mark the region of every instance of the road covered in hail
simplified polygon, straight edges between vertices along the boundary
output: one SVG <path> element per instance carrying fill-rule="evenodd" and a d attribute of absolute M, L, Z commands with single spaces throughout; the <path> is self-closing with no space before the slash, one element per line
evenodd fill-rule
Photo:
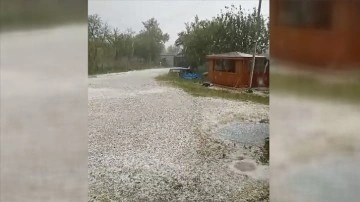
<path fill-rule="evenodd" d="M 167 73 L 168 69 L 153 69 L 147 70 L 101 75 L 89 77 L 88 103 L 89 115 L 89 201 L 119 200 L 123 201 L 244 201 L 248 200 L 263 201 L 268 193 L 269 172 L 268 163 L 261 162 L 261 149 L 264 142 L 250 141 L 251 135 L 245 135 L 246 143 L 225 138 L 219 134 L 230 130 L 235 123 L 249 124 L 243 134 L 247 134 L 249 129 L 254 128 L 254 124 L 261 124 L 261 119 L 268 119 L 269 106 L 250 102 L 243 102 L 201 97 L 194 97 L 177 88 L 169 87 L 158 82 L 153 78 L 158 75 Z M 268 127 L 255 127 L 264 137 L 269 134 Z M 240 135 L 242 127 L 234 127 Z M 251 137 L 256 138 L 256 134 Z"/>

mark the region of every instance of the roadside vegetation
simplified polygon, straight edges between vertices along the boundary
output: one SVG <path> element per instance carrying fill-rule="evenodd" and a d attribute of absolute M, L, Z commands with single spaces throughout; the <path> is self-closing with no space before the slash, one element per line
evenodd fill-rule
<path fill-rule="evenodd" d="M 120 32 L 118 28 L 113 28 L 101 19 L 97 14 L 87 16 L 89 17 L 88 33 L 88 74 L 100 74 L 105 73 L 120 72 L 150 68 L 159 65 L 160 59 L 160 54 L 165 48 L 164 43 L 169 40 L 169 35 L 160 29 L 160 25 L 156 19 L 152 18 L 142 23 L 144 27 L 139 33 L 136 33 L 130 29 L 124 32 Z"/>
<path fill-rule="evenodd" d="M 194 96 L 209 97 L 221 98 L 240 101 L 251 101 L 257 103 L 269 105 L 269 96 L 263 96 L 251 93 L 230 91 L 225 89 L 222 90 L 205 87 L 201 85 L 201 80 L 197 79 L 193 80 L 189 80 L 183 79 L 176 75 L 169 74 L 165 74 L 156 77 L 155 79 L 160 82 L 179 88 L 190 94 Z"/>
<path fill-rule="evenodd" d="M 160 24 L 156 19 L 152 18 L 142 23 L 144 27 L 138 34 L 130 29 L 121 33 L 118 28 L 111 27 L 96 14 L 88 16 L 89 29 L 88 64 L 89 62 L 88 74 L 99 74 L 151 68 L 158 66 L 163 59 L 159 57 L 161 53 L 172 54 L 181 54 L 184 58 L 183 66 L 189 66 L 198 68 L 205 65 L 206 60 L 205 55 L 220 53 L 238 51 L 246 53 L 252 53 L 256 31 L 258 31 L 258 38 L 257 54 L 265 53 L 269 45 L 269 20 L 260 15 L 260 22 L 256 23 L 257 10 L 254 8 L 253 12 L 231 5 L 230 7 L 226 6 L 224 11 L 211 19 L 200 20 L 196 15 L 193 22 L 185 23 L 185 30 L 179 33 L 175 44 L 165 47 L 165 43 L 169 40 L 169 35 L 161 30 Z M 163 62 L 161 66 L 170 66 Z"/>

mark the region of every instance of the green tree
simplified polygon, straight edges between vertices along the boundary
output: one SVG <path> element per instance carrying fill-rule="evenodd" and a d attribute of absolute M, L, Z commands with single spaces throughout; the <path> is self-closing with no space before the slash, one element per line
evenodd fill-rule
<path fill-rule="evenodd" d="M 142 23 L 144 27 L 137 36 L 137 47 L 143 47 L 144 49 L 137 52 L 140 55 L 144 58 L 150 63 L 155 60 L 158 59 L 160 54 L 164 48 L 164 43 L 168 41 L 169 40 L 169 36 L 167 33 L 163 33 L 159 26 L 159 24 L 156 19 L 152 18 Z"/>
<path fill-rule="evenodd" d="M 198 16 L 196 16 L 193 22 L 185 24 L 185 31 L 179 32 L 175 45 L 181 47 L 183 53 L 192 66 L 197 66 L 203 64 L 205 61 L 205 57 L 207 54 L 228 52 L 237 51 L 248 53 L 252 52 L 255 39 L 255 32 L 259 30 L 258 39 L 257 54 L 263 53 L 267 50 L 269 42 L 269 28 L 268 19 L 265 19 L 261 14 L 260 19 L 260 23 L 256 27 L 256 9 L 254 8 L 253 12 L 246 15 L 240 5 L 238 8 L 233 5 L 229 7 L 225 7 L 225 12 L 221 11 L 222 12 L 211 20 L 199 20 Z"/>
<path fill-rule="evenodd" d="M 95 14 L 96 15 L 90 15 L 88 18 L 88 57 L 89 73 L 94 73 L 98 71 L 99 53 L 102 52 L 98 50 L 103 46 L 104 42 L 104 38 L 105 34 L 104 24 L 103 22 L 99 16 Z"/>
<path fill-rule="evenodd" d="M 166 52 L 168 54 L 176 54 L 180 53 L 181 50 L 179 46 L 171 45 L 167 47 Z"/>
<path fill-rule="evenodd" d="M 118 28 L 112 28 L 97 15 L 88 15 L 88 60 L 89 67 L 88 68 L 89 74 L 119 71 L 126 71 L 130 69 L 134 69 L 147 67 L 151 67 L 154 62 L 158 62 L 160 53 L 165 49 L 164 43 L 169 40 L 169 35 L 162 32 L 157 21 L 153 18 L 143 23 L 144 29 L 137 34 L 129 29 L 124 32 L 120 32 Z M 148 61 L 147 65 L 142 61 Z"/>
<path fill-rule="evenodd" d="M 122 57 L 126 57 L 130 58 L 133 56 L 134 48 L 133 43 L 134 45 L 134 33 L 136 33 L 129 29 L 124 33 L 120 33 L 118 29 L 119 28 L 115 28 L 112 33 L 111 37 L 110 38 L 110 42 L 112 46 L 114 58 L 116 60 L 120 60 L 118 59 Z"/>

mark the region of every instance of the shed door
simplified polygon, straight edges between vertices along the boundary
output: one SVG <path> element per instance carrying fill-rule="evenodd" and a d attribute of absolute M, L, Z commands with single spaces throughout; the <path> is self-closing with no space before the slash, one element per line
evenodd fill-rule
<path fill-rule="evenodd" d="M 237 65 L 238 65 L 237 71 L 238 69 L 239 79 L 241 81 L 236 82 L 238 83 L 237 86 L 240 87 L 247 87 L 249 83 L 249 73 L 250 75 L 249 69 L 249 65 L 248 60 L 239 60 Z"/>

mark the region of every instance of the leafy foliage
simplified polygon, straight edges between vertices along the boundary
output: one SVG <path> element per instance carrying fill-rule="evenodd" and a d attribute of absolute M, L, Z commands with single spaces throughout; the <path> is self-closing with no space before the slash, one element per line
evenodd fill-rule
<path fill-rule="evenodd" d="M 205 57 L 207 54 L 237 51 L 248 53 L 253 52 L 253 46 L 256 39 L 258 43 L 256 53 L 260 54 L 265 52 L 269 45 L 269 20 L 260 15 L 259 23 L 257 25 L 257 10 L 254 8 L 252 13 L 246 15 L 240 5 L 237 9 L 234 5 L 229 7 L 225 7 L 226 10 L 210 20 L 199 20 L 198 16 L 195 16 L 194 22 L 185 23 L 185 31 L 178 33 L 178 38 L 175 43 L 176 46 L 181 47 L 182 51 L 186 58 L 194 66 L 202 65 L 205 61 Z M 256 32 L 258 30 L 258 36 L 255 40 Z"/>
<path fill-rule="evenodd" d="M 149 67 L 158 63 L 160 54 L 164 48 L 164 43 L 169 40 L 169 35 L 162 32 L 156 19 L 152 18 L 147 21 L 143 22 L 144 28 L 137 35 L 131 29 L 121 33 L 117 28 L 112 28 L 106 23 L 96 14 L 88 16 L 88 37 L 89 41 L 88 48 L 88 54 L 89 74 L 101 73 L 119 71 L 126 71 L 130 69 L 137 69 Z"/>
<path fill-rule="evenodd" d="M 145 29 L 141 30 L 139 34 L 136 37 L 136 47 L 140 47 L 134 52 L 139 54 L 138 55 L 150 62 L 155 59 L 159 59 L 158 57 L 161 52 L 164 48 L 164 43 L 169 40 L 169 36 L 166 32 L 164 35 L 162 31 L 159 27 L 159 23 L 153 18 L 152 18 L 147 21 L 142 23 Z"/>
<path fill-rule="evenodd" d="M 181 50 L 179 46 L 171 45 L 167 47 L 166 52 L 168 54 L 175 54 L 175 55 L 180 53 Z"/>

